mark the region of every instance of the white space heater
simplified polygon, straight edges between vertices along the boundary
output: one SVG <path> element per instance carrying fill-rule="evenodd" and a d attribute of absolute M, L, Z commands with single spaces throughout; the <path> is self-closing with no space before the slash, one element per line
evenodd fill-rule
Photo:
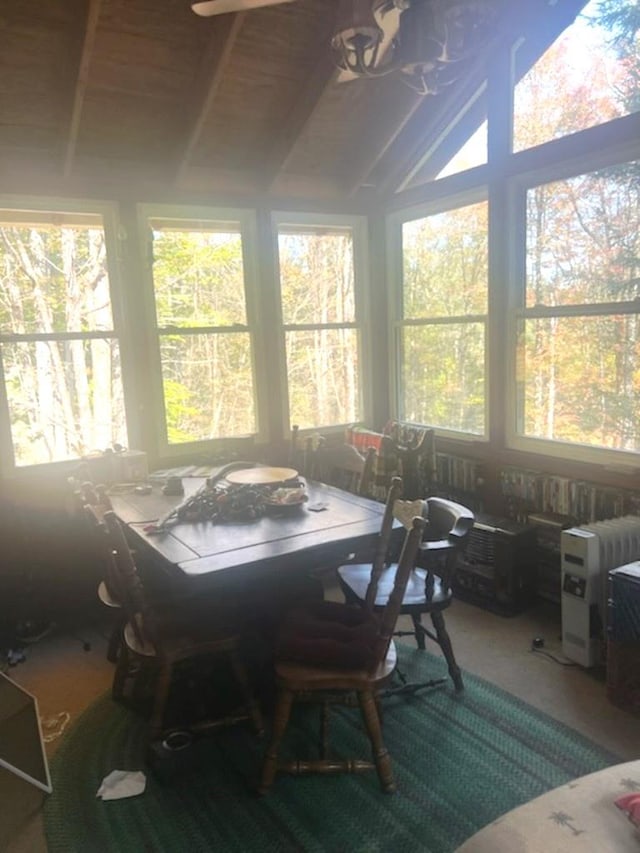
<path fill-rule="evenodd" d="M 607 602 L 607 577 L 610 570 L 640 558 L 640 516 L 625 516 L 567 529 L 561 532 L 561 598 L 563 655 L 585 667 L 590 667 L 603 663 L 605 659 L 605 649 Z"/>

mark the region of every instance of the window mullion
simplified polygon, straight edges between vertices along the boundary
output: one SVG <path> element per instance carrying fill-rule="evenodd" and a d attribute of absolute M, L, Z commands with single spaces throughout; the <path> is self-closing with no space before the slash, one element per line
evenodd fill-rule
<path fill-rule="evenodd" d="M 553 306 L 539 305 L 521 309 L 516 314 L 518 318 L 528 319 L 532 318 L 559 317 L 599 316 L 624 315 L 632 315 L 640 312 L 640 300 L 633 301 L 601 303 L 593 304 L 565 305 Z"/>

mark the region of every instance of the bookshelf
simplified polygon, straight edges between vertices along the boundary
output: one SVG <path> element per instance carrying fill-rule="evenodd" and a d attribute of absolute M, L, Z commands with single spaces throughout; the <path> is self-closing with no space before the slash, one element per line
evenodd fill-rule
<path fill-rule="evenodd" d="M 433 477 L 429 485 L 429 493 L 459 502 L 467 506 L 476 513 L 484 510 L 484 487 L 485 479 L 482 465 L 477 459 L 436 451 Z"/>
<path fill-rule="evenodd" d="M 553 513 L 574 518 L 577 525 L 629 514 L 640 514 L 640 491 L 606 486 L 584 480 L 575 479 L 504 465 L 498 472 L 499 489 L 502 499 L 505 516 L 525 523 L 531 513 Z"/>

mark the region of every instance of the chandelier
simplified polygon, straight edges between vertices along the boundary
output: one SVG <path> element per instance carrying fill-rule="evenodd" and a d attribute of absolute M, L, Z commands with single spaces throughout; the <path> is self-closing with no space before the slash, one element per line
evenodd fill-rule
<path fill-rule="evenodd" d="M 472 51 L 472 43 L 482 36 L 484 27 L 495 12 L 496 2 L 477 0 L 340 0 L 337 22 L 332 44 L 338 68 L 356 77 L 379 77 L 394 73 L 421 95 L 434 94 L 457 78 L 461 72 L 460 61 L 468 57 Z"/>

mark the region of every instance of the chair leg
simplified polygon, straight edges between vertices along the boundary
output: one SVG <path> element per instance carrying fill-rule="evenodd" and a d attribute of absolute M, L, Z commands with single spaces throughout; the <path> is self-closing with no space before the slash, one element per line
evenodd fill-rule
<path fill-rule="evenodd" d="M 121 644 L 119 655 L 116 662 L 116 668 L 112 685 L 112 698 L 116 701 L 123 700 L 125 683 L 129 673 L 130 663 L 130 656 L 125 642 Z"/>
<path fill-rule="evenodd" d="M 411 616 L 414 628 L 414 634 L 416 639 L 417 645 L 419 650 L 425 650 L 425 642 L 424 631 L 422 627 L 420 618 L 420 614 L 412 613 Z"/>
<path fill-rule="evenodd" d="M 123 644 L 122 633 L 126 623 L 122 619 L 118 619 L 113 627 L 108 641 L 107 654 L 107 660 L 112 663 L 117 663 L 122 644 Z"/>
<path fill-rule="evenodd" d="M 377 692 L 374 697 L 376 709 L 381 726 L 385 725 L 384 724 L 384 711 L 381 694 Z M 402 677 L 405 681 L 404 676 Z M 399 676 L 401 674 L 398 672 Z"/>
<path fill-rule="evenodd" d="M 273 783 L 277 771 L 278 761 L 278 748 L 288 724 L 294 697 L 293 691 L 286 689 L 280 689 L 274 715 L 271 740 L 266 752 L 263 764 L 261 779 L 258 790 L 258 794 L 265 794 Z"/>
<path fill-rule="evenodd" d="M 253 694 L 246 669 L 237 649 L 233 649 L 230 653 L 230 661 L 235 678 L 241 689 L 243 696 L 245 705 L 250 715 L 255 730 L 258 735 L 262 735 L 264 731 L 262 717 L 259 706 Z"/>
<path fill-rule="evenodd" d="M 319 753 L 322 760 L 327 759 L 329 754 L 329 730 L 330 708 L 330 703 L 327 701 L 323 701 L 321 707 L 320 733 L 319 748 Z"/>
<path fill-rule="evenodd" d="M 370 690 L 358 691 L 358 700 L 368 735 L 371 742 L 374 760 L 383 792 L 392 794 L 396 788 L 389 754 L 383 742 L 381 726 L 373 694 Z"/>
<path fill-rule="evenodd" d="M 445 621 L 442 612 L 438 610 L 434 610 L 431 614 L 432 622 L 437 636 L 438 642 L 442 650 L 447 663 L 449 673 L 452 679 L 457 692 L 463 692 L 464 686 L 461 671 L 455 659 L 451 642 L 445 626 Z"/>
<path fill-rule="evenodd" d="M 161 663 L 157 676 L 152 710 L 149 727 L 149 736 L 152 741 L 161 734 L 164 721 L 165 710 L 169 694 L 171 683 L 173 667 L 172 661 L 168 660 Z"/>

